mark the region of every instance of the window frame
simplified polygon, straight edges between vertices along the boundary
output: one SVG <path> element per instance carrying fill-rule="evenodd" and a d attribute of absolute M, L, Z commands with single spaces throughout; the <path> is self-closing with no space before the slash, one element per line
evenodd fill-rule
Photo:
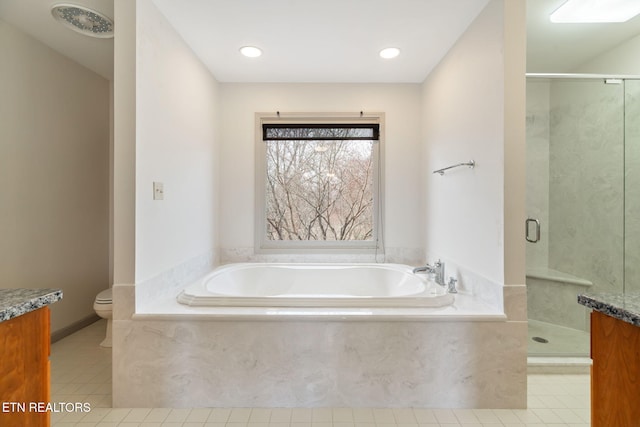
<path fill-rule="evenodd" d="M 374 253 L 381 254 L 383 250 L 383 228 L 382 223 L 384 203 L 383 187 L 384 175 L 384 113 L 279 113 L 255 113 L 255 224 L 254 228 L 255 234 L 254 241 L 255 253 L 318 254 L 326 253 L 347 254 L 367 254 Z M 335 241 L 313 240 L 300 241 L 294 240 L 268 240 L 267 235 L 266 206 L 266 173 L 267 167 L 266 142 L 263 138 L 263 124 L 302 125 L 317 125 L 377 124 L 379 128 L 378 140 L 374 142 L 372 153 L 373 159 L 373 226 L 372 239 L 364 241 Z"/>

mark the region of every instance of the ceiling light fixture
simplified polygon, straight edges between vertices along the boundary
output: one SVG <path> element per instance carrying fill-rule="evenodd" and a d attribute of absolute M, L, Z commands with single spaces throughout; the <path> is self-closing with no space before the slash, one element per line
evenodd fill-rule
<path fill-rule="evenodd" d="M 400 53 L 400 49 L 393 47 L 389 47 L 391 48 L 386 48 L 381 50 L 379 53 L 380 57 L 384 58 L 385 59 L 391 59 L 397 57 Z"/>
<path fill-rule="evenodd" d="M 614 23 L 625 22 L 637 15 L 640 14 L 640 2 L 637 0 L 568 0 L 557 9 L 550 15 L 550 21 L 554 23 Z"/>
<path fill-rule="evenodd" d="M 262 50 L 256 47 L 252 46 L 245 46 L 240 48 L 240 53 L 245 56 L 250 58 L 254 58 L 258 57 L 262 55 Z"/>

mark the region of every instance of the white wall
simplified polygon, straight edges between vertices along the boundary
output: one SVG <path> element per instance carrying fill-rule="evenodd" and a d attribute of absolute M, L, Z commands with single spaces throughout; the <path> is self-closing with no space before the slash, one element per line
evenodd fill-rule
<path fill-rule="evenodd" d="M 424 109 L 422 118 L 424 129 L 425 153 L 424 163 L 427 169 L 427 226 L 426 245 L 428 254 L 450 260 L 495 282 L 504 284 L 505 235 L 505 134 L 506 130 L 505 111 L 505 55 L 504 2 L 493 0 L 483 11 L 424 83 Z M 473 159 L 478 163 L 474 170 L 458 169 L 443 176 L 431 174 L 432 170 Z M 516 93 L 509 96 L 516 96 L 524 102 L 524 95 Z M 520 141 L 524 147 L 524 132 Z M 524 70 L 521 76 L 524 83 Z M 524 113 L 521 118 L 524 123 Z"/>
<path fill-rule="evenodd" d="M 114 36 L 114 107 L 113 180 L 113 259 L 114 313 L 118 311 L 116 285 L 126 285 L 133 286 L 135 282 L 135 173 L 136 115 L 136 3 L 129 0 L 114 0 L 114 19 L 118 24 L 118 29 Z"/>
<path fill-rule="evenodd" d="M 519 343 L 516 367 L 518 380 L 526 384 L 527 313 L 525 275 L 525 251 L 523 229 L 525 214 L 525 5 L 524 1 L 508 0 L 492 0 L 462 36 L 424 83 L 423 100 L 424 163 L 426 167 L 426 251 L 431 260 L 439 257 L 446 262 L 446 276 L 457 276 L 459 288 L 476 295 L 488 305 L 503 307 L 508 320 L 505 325 L 510 339 Z M 474 158 L 478 165 L 474 169 L 460 168 L 441 176 L 432 174 L 432 170 Z"/>
<path fill-rule="evenodd" d="M 56 332 L 93 315 L 93 302 L 96 294 L 109 286 L 109 81 L 65 57 L 0 20 L 0 151 L 0 288 L 58 288 L 63 290 L 64 299 L 52 306 L 52 331 Z"/>
<path fill-rule="evenodd" d="M 220 247 L 227 251 L 247 253 L 252 251 L 254 246 L 255 180 L 255 112 L 384 112 L 386 117 L 384 149 L 385 223 L 384 230 L 386 247 L 395 253 L 402 250 L 410 258 L 422 253 L 423 213 L 421 207 L 421 199 L 423 182 L 421 178 L 420 115 L 421 106 L 420 85 L 412 84 L 242 84 L 227 83 L 221 85 L 223 135 L 220 198 Z"/>
<path fill-rule="evenodd" d="M 138 0 L 137 5 L 136 106 L 136 225 L 135 229 L 136 241 L 135 281 L 139 284 L 180 264 L 214 250 L 216 245 L 216 209 L 215 200 L 216 188 L 218 113 L 218 83 L 150 0 Z M 164 200 L 160 201 L 152 199 L 152 184 L 155 180 L 164 183 Z"/>
<path fill-rule="evenodd" d="M 167 292 L 175 293 L 175 287 L 210 269 L 217 252 L 217 188 L 219 113 L 218 84 L 150 0 L 114 0 L 114 14 L 119 26 L 115 36 L 114 81 L 114 139 L 113 232 L 114 320 L 129 319 L 135 309 Z M 164 183 L 164 200 L 153 200 L 153 181 Z"/>
<path fill-rule="evenodd" d="M 614 75 L 640 75 L 640 35 L 630 39 L 613 49 L 598 56 L 575 68 L 572 72 L 579 73 L 607 74 Z"/>
<path fill-rule="evenodd" d="M 504 28 L 503 39 L 503 62 L 504 84 L 503 99 L 504 129 L 503 133 L 504 155 L 503 159 L 504 187 L 504 203 L 503 207 L 504 219 L 504 250 L 503 255 L 504 265 L 505 307 L 508 313 L 510 305 L 523 304 L 522 311 L 526 320 L 526 297 L 522 294 L 525 290 L 526 258 L 525 240 L 523 234 L 522 225 L 526 217 L 526 14 L 526 0 L 502 0 L 494 7 L 502 9 L 501 22 Z"/>

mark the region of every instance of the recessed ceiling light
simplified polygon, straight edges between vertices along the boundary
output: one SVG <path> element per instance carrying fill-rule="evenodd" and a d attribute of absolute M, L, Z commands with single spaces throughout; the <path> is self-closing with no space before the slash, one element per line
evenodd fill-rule
<path fill-rule="evenodd" d="M 381 50 L 379 54 L 382 58 L 387 59 L 389 59 L 397 57 L 400 53 L 400 49 L 393 47 L 389 47 L 391 48 L 386 48 Z"/>
<path fill-rule="evenodd" d="M 258 57 L 262 55 L 262 50 L 256 47 L 252 46 L 245 46 L 240 48 L 240 50 L 241 54 L 247 57 L 253 58 Z"/>
<path fill-rule="evenodd" d="M 563 4 L 550 15 L 551 22 L 558 23 L 608 23 L 623 22 L 627 21 L 640 13 L 640 2 L 637 0 L 613 0 L 609 1 L 595 0 L 568 0 Z"/>

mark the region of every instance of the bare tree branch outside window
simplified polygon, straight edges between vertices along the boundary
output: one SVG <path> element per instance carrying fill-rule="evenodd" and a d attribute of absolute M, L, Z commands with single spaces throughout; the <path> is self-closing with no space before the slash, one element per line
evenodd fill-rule
<path fill-rule="evenodd" d="M 345 128 L 280 128 L 269 130 L 276 140 L 265 141 L 267 166 L 266 201 L 267 239 L 275 240 L 371 241 L 373 237 L 374 208 L 373 161 L 374 140 L 363 139 L 371 137 L 371 129 Z"/>

